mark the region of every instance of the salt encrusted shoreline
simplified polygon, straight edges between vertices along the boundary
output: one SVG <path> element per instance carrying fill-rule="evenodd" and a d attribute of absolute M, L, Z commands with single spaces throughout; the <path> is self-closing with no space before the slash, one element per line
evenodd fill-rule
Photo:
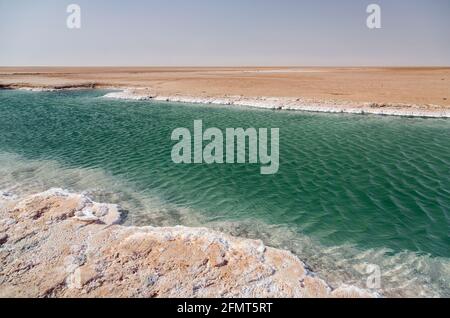
<path fill-rule="evenodd" d="M 13 90 L 19 90 L 37 92 L 49 92 L 65 90 L 91 89 L 94 89 L 98 87 L 98 85 L 94 83 L 88 83 L 84 84 L 80 84 L 72 85 L 74 84 L 64 85 L 42 86 L 33 86 L 17 84 L 5 85 L 1 85 L 0 83 L 0 89 Z"/>
<path fill-rule="evenodd" d="M 215 97 L 170 96 L 166 96 L 155 94 L 148 94 L 142 89 L 122 89 L 121 91 L 108 93 L 104 97 L 109 98 L 131 100 L 150 100 L 202 104 L 229 105 L 244 106 L 269 109 L 278 110 L 291 110 L 315 112 L 365 114 L 417 117 L 446 118 L 450 118 L 450 109 L 444 109 L 440 106 L 436 105 L 385 104 L 369 103 L 358 104 L 349 102 L 318 101 L 299 98 L 257 97 L 256 98 L 237 96 L 228 96 L 219 98 Z"/>
<path fill-rule="evenodd" d="M 186 103 L 243 106 L 279 110 L 290 110 L 314 112 L 382 115 L 411 117 L 444 118 L 450 118 L 450 109 L 439 105 L 430 104 L 424 105 L 389 103 L 382 104 L 370 102 L 361 103 L 327 100 L 317 100 L 301 98 L 263 97 L 228 96 L 218 97 L 201 97 L 177 95 L 166 96 L 155 93 L 149 93 L 149 88 L 119 87 L 115 87 L 100 85 L 93 83 L 85 83 L 85 84 L 50 86 L 41 87 L 22 85 L 6 85 L 0 86 L 0 89 L 13 89 L 39 92 L 46 91 L 51 91 L 104 88 L 119 91 L 108 93 L 103 97 L 108 98 L 128 100 L 149 100 Z"/>
<path fill-rule="evenodd" d="M 354 286 L 343 285 L 333 288 L 313 273 L 295 256 L 289 252 L 267 247 L 260 241 L 234 237 L 204 228 L 173 227 L 169 228 L 141 227 L 131 227 L 120 225 L 124 215 L 117 205 L 96 203 L 84 195 L 57 189 L 20 198 L 0 191 L 0 297 L 377 297 L 378 295 Z"/>

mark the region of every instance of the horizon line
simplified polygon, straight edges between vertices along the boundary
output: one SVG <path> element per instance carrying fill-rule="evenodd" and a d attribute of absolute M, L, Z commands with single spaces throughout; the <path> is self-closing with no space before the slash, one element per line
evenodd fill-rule
<path fill-rule="evenodd" d="M 450 68 L 450 65 L 0 65 L 0 68 Z"/>

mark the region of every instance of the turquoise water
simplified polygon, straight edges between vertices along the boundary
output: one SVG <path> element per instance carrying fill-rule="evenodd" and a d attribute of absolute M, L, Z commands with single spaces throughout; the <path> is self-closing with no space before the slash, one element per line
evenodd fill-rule
<path fill-rule="evenodd" d="M 290 249 L 313 266 L 314 270 L 330 276 L 330 266 L 337 266 L 330 256 L 338 249 L 345 266 L 352 264 L 352 271 L 358 272 L 354 260 L 357 254 L 362 263 L 376 261 L 393 281 L 386 282 L 384 291 L 401 294 L 415 293 L 411 285 L 400 286 L 399 277 L 415 276 L 423 288 L 420 295 L 448 295 L 450 242 L 450 121 L 443 119 L 429 119 L 274 111 L 233 107 L 163 103 L 148 101 L 122 101 L 103 98 L 105 91 L 30 92 L 0 91 L 0 155 L 2 186 L 20 188 L 20 182 L 73 188 L 78 191 L 91 191 L 100 198 L 118 202 L 130 208 L 129 222 L 136 224 L 194 224 L 207 225 L 239 235 L 261 238 L 271 245 Z M 195 119 L 202 119 L 204 127 L 280 128 L 280 169 L 276 175 L 260 175 L 260 165 L 243 164 L 209 165 L 204 164 L 178 165 L 171 162 L 171 131 L 178 127 L 192 128 Z M 358 281 L 362 279 L 342 274 L 334 280 Z M 397 263 L 403 266 L 403 274 L 392 273 Z"/>

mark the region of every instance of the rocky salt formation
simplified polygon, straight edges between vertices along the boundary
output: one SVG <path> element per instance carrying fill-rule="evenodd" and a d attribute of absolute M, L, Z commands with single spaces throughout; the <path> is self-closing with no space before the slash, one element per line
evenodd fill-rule
<path fill-rule="evenodd" d="M 299 259 L 289 252 L 266 247 L 262 242 L 228 236 L 208 229 L 179 227 L 167 228 L 143 227 L 127 227 L 120 224 L 124 215 L 117 205 L 95 203 L 85 196 L 57 189 L 53 190 L 19 199 L 8 193 L 0 192 L 0 297 L 373 297 L 371 293 L 352 286 L 342 286 L 334 290 L 324 281 L 309 271 Z"/>

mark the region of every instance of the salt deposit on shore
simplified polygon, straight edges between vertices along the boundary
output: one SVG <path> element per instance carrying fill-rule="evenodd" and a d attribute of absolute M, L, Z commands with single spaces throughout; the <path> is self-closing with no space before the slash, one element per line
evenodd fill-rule
<path fill-rule="evenodd" d="M 324 281 L 308 270 L 303 262 L 289 252 L 268 247 L 260 241 L 239 238 L 202 228 L 173 227 L 169 228 L 141 227 L 128 227 L 120 225 L 123 215 L 119 207 L 111 204 L 101 204 L 94 202 L 84 195 L 69 192 L 59 189 L 52 190 L 20 198 L 1 193 L 0 200 L 0 297 L 7 297 L 373 297 L 377 295 L 353 286 L 343 285 L 333 289 Z"/>
<path fill-rule="evenodd" d="M 244 106 L 277 110 L 291 110 L 315 112 L 359 114 L 368 114 L 398 116 L 417 117 L 444 118 L 450 118 L 450 108 L 432 104 L 420 105 L 416 104 L 396 103 L 379 103 L 369 102 L 359 103 L 347 101 L 321 100 L 317 99 L 297 98 L 259 96 L 255 97 L 243 96 L 233 96 L 229 95 L 209 97 L 208 96 L 168 95 L 153 93 L 149 88 L 121 87 L 107 86 L 94 83 L 81 83 L 77 84 L 36 86 L 31 86 L 15 84 L 11 85 L 0 85 L 0 88 L 7 89 L 15 89 L 40 92 L 41 91 L 50 91 L 100 88 L 118 90 L 107 94 L 103 97 L 110 98 L 128 100 L 151 100 L 173 102 L 204 104 Z"/>
<path fill-rule="evenodd" d="M 315 101 L 298 98 L 297 99 L 285 98 L 261 97 L 252 98 L 237 96 L 229 96 L 221 98 L 216 98 L 184 96 L 165 96 L 154 94 L 148 94 L 144 90 L 134 89 L 126 89 L 121 91 L 108 93 L 103 97 L 108 98 L 131 100 L 150 100 L 187 103 L 205 104 L 230 105 L 243 106 L 279 110 L 291 110 L 317 112 L 340 113 L 385 115 L 419 117 L 446 118 L 450 118 L 450 109 L 444 109 L 436 105 L 426 105 L 426 106 L 402 104 L 388 104 L 366 103 L 359 105 L 348 102 Z"/>

